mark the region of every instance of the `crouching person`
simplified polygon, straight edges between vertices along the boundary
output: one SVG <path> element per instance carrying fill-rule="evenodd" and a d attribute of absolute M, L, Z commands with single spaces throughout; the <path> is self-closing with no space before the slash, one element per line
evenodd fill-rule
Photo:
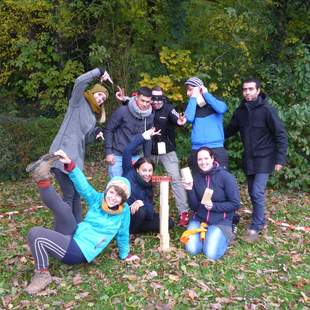
<path fill-rule="evenodd" d="M 35 273 L 25 292 L 31 294 L 36 294 L 52 282 L 52 278 L 48 270 L 49 264 L 49 257 L 54 257 L 69 265 L 84 263 L 88 263 L 95 259 L 111 241 L 115 236 L 119 252 L 120 259 L 130 260 L 139 258 L 129 254 L 129 238 L 130 210 L 126 201 L 130 195 L 131 190 L 129 181 L 122 177 L 115 177 L 107 184 L 105 192 L 101 193 L 96 191 L 88 182 L 82 172 L 63 151 L 59 150 L 53 155 L 45 155 L 36 162 L 28 166 L 27 170 L 37 184 L 42 200 L 53 213 L 54 219 L 54 230 L 41 227 L 35 227 L 30 230 L 28 236 L 28 241 L 35 264 Z M 63 163 L 66 170 L 77 191 L 85 201 L 89 208 L 83 222 L 77 223 L 71 207 L 64 202 L 51 185 L 50 178 L 50 169 L 53 162 L 58 159 Z"/>
<path fill-rule="evenodd" d="M 221 167 L 214 159 L 214 153 L 209 147 L 201 147 L 196 154 L 196 159 L 199 170 L 193 176 L 193 180 L 182 180 L 183 185 L 187 193 L 190 208 L 194 211 L 194 215 L 189 224 L 186 231 L 182 235 L 181 240 L 185 245 L 185 250 L 191 254 L 195 255 L 202 252 L 210 259 L 216 260 L 222 257 L 225 253 L 233 237 L 232 226 L 232 220 L 236 210 L 240 207 L 240 196 L 237 182 L 234 176 L 230 174 L 227 170 Z"/>

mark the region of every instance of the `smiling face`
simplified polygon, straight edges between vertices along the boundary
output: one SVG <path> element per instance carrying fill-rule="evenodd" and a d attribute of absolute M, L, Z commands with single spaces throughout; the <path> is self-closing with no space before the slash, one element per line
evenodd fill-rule
<path fill-rule="evenodd" d="M 150 182 L 153 174 L 153 165 L 151 163 L 145 162 L 139 166 L 136 170 L 139 176 L 146 182 Z"/>
<path fill-rule="evenodd" d="M 106 96 L 104 92 L 97 92 L 93 94 L 94 98 L 96 102 L 99 107 L 103 104 L 106 99 Z"/>
<path fill-rule="evenodd" d="M 213 167 L 214 159 L 207 150 L 202 150 L 197 153 L 197 162 L 198 166 L 202 171 L 206 172 L 210 170 Z"/>
<path fill-rule="evenodd" d="M 151 104 L 151 97 L 149 97 L 145 96 L 141 94 L 139 95 L 138 95 L 136 99 L 136 103 L 138 107 L 141 111 L 146 111 L 150 108 Z"/>
<path fill-rule="evenodd" d="M 260 88 L 257 88 L 257 86 L 255 82 L 247 82 L 249 83 L 244 83 L 242 87 L 242 91 L 244 99 L 248 102 L 256 100 L 260 92 Z"/>
<path fill-rule="evenodd" d="M 117 192 L 114 186 L 111 186 L 107 191 L 105 195 L 105 200 L 107 204 L 110 208 L 113 207 L 117 206 L 121 204 L 123 199 Z"/>

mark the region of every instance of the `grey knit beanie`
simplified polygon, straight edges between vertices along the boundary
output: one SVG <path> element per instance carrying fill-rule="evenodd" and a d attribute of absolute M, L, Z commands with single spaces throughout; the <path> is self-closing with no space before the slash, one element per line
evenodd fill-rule
<path fill-rule="evenodd" d="M 200 87 L 204 85 L 204 84 L 201 79 L 200 79 L 197 77 L 192 77 L 188 79 L 185 83 L 185 85 L 188 85 L 194 87 Z"/>

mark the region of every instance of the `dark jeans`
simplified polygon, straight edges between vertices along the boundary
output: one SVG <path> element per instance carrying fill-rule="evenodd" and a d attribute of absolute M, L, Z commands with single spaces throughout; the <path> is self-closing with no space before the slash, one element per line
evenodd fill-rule
<path fill-rule="evenodd" d="M 130 228 L 130 233 L 133 234 L 149 232 L 159 232 L 160 228 L 160 222 L 159 215 L 158 213 L 154 213 L 153 219 L 149 221 L 146 217 L 145 207 L 140 207 L 138 211 L 133 215 L 131 215 Z M 171 229 L 174 225 L 174 223 L 170 217 L 169 219 L 169 229 Z"/>
<path fill-rule="evenodd" d="M 223 147 L 219 147 L 221 148 L 209 148 L 213 151 L 215 160 L 223 167 L 227 169 L 228 167 L 228 157 L 227 150 Z M 191 169 L 193 173 L 199 171 L 198 165 L 197 162 L 197 151 L 199 150 L 192 150 L 188 159 L 188 164 Z"/>
<path fill-rule="evenodd" d="M 68 175 L 63 172 L 57 168 L 52 168 L 51 170 L 60 186 L 61 190 L 63 194 L 63 201 L 68 204 L 69 208 L 70 206 L 73 214 L 78 224 L 82 221 L 82 207 L 79 193 L 76 190 L 73 184 Z"/>
<path fill-rule="evenodd" d="M 253 207 L 252 222 L 249 228 L 258 231 L 262 230 L 265 224 L 265 191 L 269 175 L 268 173 L 258 173 L 254 175 L 248 175 L 247 178 L 248 187 L 248 191 Z"/>

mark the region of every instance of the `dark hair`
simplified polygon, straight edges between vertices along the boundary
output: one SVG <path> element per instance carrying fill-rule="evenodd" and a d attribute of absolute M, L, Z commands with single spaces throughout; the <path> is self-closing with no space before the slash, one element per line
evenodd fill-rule
<path fill-rule="evenodd" d="M 122 200 L 120 204 L 122 204 L 127 201 L 127 196 L 124 190 L 120 187 L 116 185 L 112 185 L 110 186 L 106 189 L 105 194 L 107 193 L 110 188 L 114 188 L 114 189 L 119 196 L 120 196 Z"/>
<path fill-rule="evenodd" d="M 159 86 L 154 86 L 152 89 L 152 91 L 159 91 L 163 92 L 163 89 Z"/>
<path fill-rule="evenodd" d="M 155 169 L 155 164 L 153 160 L 151 158 L 147 157 L 143 157 L 139 158 L 133 165 L 134 169 L 139 169 L 142 164 L 147 163 L 151 164 L 153 168 L 154 171 Z"/>
<path fill-rule="evenodd" d="M 150 88 L 148 87 L 142 87 L 138 89 L 137 92 L 138 95 L 142 95 L 147 97 L 151 97 L 152 96 L 152 92 Z"/>
<path fill-rule="evenodd" d="M 256 85 L 256 89 L 257 89 L 261 88 L 261 84 L 259 80 L 255 78 L 250 78 L 252 77 L 248 78 L 244 80 L 243 80 L 242 84 L 242 88 L 244 84 L 247 83 L 255 83 Z"/>
<path fill-rule="evenodd" d="M 211 158 L 215 158 L 215 154 L 214 154 L 213 150 L 207 147 L 202 147 L 198 149 L 196 153 L 196 162 L 198 159 L 198 154 L 199 152 L 205 150 L 203 151 L 207 151 L 210 155 Z"/>

